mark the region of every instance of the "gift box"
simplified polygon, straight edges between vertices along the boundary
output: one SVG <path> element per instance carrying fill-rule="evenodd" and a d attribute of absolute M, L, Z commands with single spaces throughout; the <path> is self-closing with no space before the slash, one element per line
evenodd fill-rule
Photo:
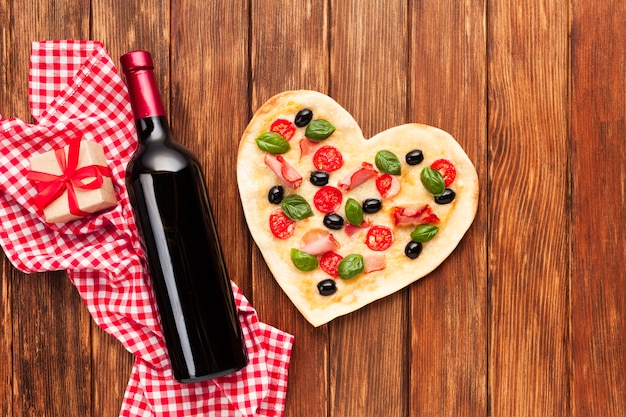
<path fill-rule="evenodd" d="M 29 158 L 30 165 L 29 180 L 35 183 L 38 193 L 34 200 L 37 207 L 43 210 L 45 220 L 49 223 L 64 223 L 111 208 L 117 205 L 117 200 L 103 148 L 100 144 L 92 141 L 75 140 L 63 148 L 50 151 Z"/>

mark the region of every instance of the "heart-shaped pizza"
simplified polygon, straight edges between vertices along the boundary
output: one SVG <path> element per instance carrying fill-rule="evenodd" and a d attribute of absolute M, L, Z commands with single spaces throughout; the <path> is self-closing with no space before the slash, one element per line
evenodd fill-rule
<path fill-rule="evenodd" d="M 244 214 L 252 236 L 277 282 L 298 309 L 312 325 L 318 326 L 395 292 L 431 272 L 449 256 L 470 226 L 476 214 L 479 190 L 476 170 L 467 155 L 451 135 L 434 127 L 418 124 L 406 124 L 392 128 L 366 139 L 354 118 L 332 98 L 314 91 L 298 90 L 284 92 L 271 98 L 257 111 L 244 132 L 238 149 L 237 178 Z"/>

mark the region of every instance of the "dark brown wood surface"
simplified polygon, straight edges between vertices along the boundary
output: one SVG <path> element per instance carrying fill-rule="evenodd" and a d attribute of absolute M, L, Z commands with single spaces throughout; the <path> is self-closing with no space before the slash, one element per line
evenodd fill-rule
<path fill-rule="evenodd" d="M 626 4 L 620 0 L 419 1 L 415 0 L 209 0 L 163 1 L 91 0 L 0 0 L 0 115 L 28 119 L 28 61 L 31 41 L 43 39 L 96 39 L 104 41 L 113 60 L 130 49 L 151 49 L 158 66 L 158 78 L 177 137 L 202 160 L 231 274 L 265 321 L 295 335 L 285 416 L 303 417 L 532 416 L 626 417 L 626 271 Z M 481 190 L 477 219 L 456 250 L 435 272 L 400 292 L 319 328 L 310 327 L 278 288 L 248 234 L 236 188 L 235 169 L 238 140 L 253 112 L 273 94 L 296 88 L 314 89 L 331 95 L 359 120 L 366 137 L 403 122 L 426 123 L 445 129 L 458 139 L 478 168 Z M 0 265 L 0 416 L 117 416 L 134 358 L 95 325 L 77 293 L 62 272 L 26 275 L 14 269 L 3 255 Z"/>

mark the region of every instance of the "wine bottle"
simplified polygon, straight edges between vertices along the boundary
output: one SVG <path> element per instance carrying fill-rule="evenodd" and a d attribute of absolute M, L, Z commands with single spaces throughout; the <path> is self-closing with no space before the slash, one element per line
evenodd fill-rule
<path fill-rule="evenodd" d="M 127 167 L 126 180 L 130 200 L 148 263 L 148 268 L 155 294 L 165 341 L 174 378 L 181 382 L 196 382 L 229 374 L 242 368 L 248 363 L 237 311 L 218 236 L 200 164 L 194 155 L 173 138 L 156 82 L 151 54 L 146 51 L 133 51 L 122 56 L 120 60 L 129 94 L 139 142 L 137 150 Z"/>

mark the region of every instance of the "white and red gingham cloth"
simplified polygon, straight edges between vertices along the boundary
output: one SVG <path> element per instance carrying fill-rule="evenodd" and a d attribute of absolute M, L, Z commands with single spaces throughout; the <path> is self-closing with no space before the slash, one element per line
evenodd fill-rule
<path fill-rule="evenodd" d="M 192 384 L 180 384 L 173 380 L 146 270 L 124 182 L 125 167 L 138 143 L 125 86 L 103 45 L 94 41 L 45 41 L 33 43 L 29 73 L 30 108 L 36 123 L 30 124 L 18 119 L 0 119 L 0 242 L 6 255 L 16 268 L 26 272 L 66 270 L 96 323 L 123 344 L 136 358 L 119 416 L 283 416 L 287 387 L 287 374 L 293 340 L 292 336 L 259 321 L 255 311 L 233 282 L 233 286 L 249 358 L 249 365 L 237 373 L 214 380 Z M 37 189 L 26 178 L 31 156 L 65 146 L 74 137 L 99 142 L 105 150 L 119 202 L 113 210 L 62 225 L 47 225 L 32 201 Z"/>

